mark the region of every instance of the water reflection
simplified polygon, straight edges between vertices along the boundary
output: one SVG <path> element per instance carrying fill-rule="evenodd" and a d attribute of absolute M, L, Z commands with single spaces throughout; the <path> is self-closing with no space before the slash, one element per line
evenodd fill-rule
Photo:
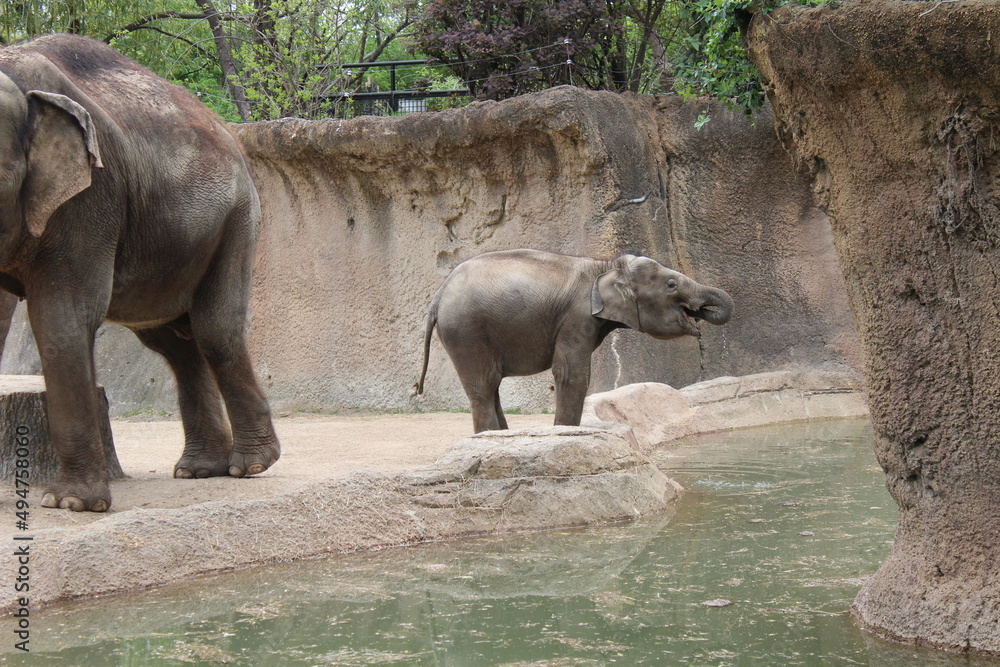
<path fill-rule="evenodd" d="M 427 545 L 268 568 L 197 580 L 143 593 L 52 608 L 33 616 L 31 664 L 468 665 L 530 664 L 535 665 L 686 664 L 690 665 L 997 664 L 894 647 L 867 638 L 853 626 L 846 612 L 864 577 L 872 573 L 888 552 L 896 514 L 873 456 L 869 430 L 864 422 L 832 422 L 815 425 L 739 432 L 690 440 L 660 454 L 659 462 L 689 490 L 671 516 L 619 526 Z"/>

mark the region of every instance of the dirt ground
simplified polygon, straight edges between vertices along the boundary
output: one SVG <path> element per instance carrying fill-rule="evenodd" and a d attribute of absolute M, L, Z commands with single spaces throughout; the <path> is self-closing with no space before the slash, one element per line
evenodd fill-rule
<path fill-rule="evenodd" d="M 152 509 L 178 508 L 209 501 L 247 500 L 285 493 L 318 481 L 363 469 L 397 472 L 432 463 L 454 442 L 473 433 L 471 415 L 466 413 L 386 414 L 331 415 L 293 413 L 276 416 L 275 425 L 282 447 L 281 459 L 265 473 L 249 479 L 221 478 L 186 480 L 172 478 L 173 467 L 183 448 L 183 433 L 179 417 L 154 421 L 111 420 L 116 451 L 123 469 L 130 478 L 112 483 L 113 504 L 109 513 L 78 513 L 42 508 L 37 503 L 42 490 L 36 488 L 30 523 L 32 531 L 87 524 L 114 514 L 137 508 Z M 521 428 L 552 425 L 552 414 L 508 415 L 511 428 Z M 13 524 L 0 529 L 13 535 Z"/>

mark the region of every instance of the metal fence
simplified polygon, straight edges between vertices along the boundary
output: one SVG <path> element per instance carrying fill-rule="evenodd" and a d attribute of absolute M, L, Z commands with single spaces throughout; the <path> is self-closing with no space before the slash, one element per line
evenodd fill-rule
<path fill-rule="evenodd" d="M 352 117 L 360 115 L 396 115 L 437 109 L 456 105 L 469 96 L 468 89 L 430 90 L 397 89 L 397 73 L 396 68 L 402 66 L 433 65 L 437 62 L 430 60 L 403 60 L 378 62 L 342 64 L 341 68 L 390 68 L 390 90 L 386 91 L 340 92 L 330 93 L 320 97 L 329 110 L 330 115 L 338 117 Z"/>

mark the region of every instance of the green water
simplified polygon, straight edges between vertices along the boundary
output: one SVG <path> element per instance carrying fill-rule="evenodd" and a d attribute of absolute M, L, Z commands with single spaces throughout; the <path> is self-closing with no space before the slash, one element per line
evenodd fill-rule
<path fill-rule="evenodd" d="M 31 658 L 4 654 L 8 662 L 73 665 L 243 664 L 248 665 L 862 665 L 887 666 L 998 664 L 892 646 L 865 636 L 846 613 L 864 578 L 873 573 L 890 549 L 896 512 L 873 456 L 868 425 L 852 420 L 694 438 L 659 455 L 659 464 L 688 489 L 673 514 L 626 525 L 463 541 L 360 554 L 201 579 L 143 593 L 59 606 L 33 615 Z M 727 606 L 706 606 L 717 599 L 730 602 Z"/>

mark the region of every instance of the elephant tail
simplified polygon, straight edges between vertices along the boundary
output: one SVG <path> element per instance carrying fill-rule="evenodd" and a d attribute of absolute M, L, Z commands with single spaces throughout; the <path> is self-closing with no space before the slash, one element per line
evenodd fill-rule
<path fill-rule="evenodd" d="M 432 301 L 429 309 L 424 339 L 424 348 L 423 363 L 420 378 L 416 386 L 416 391 L 418 395 L 423 395 L 425 377 L 428 369 L 429 357 L 432 335 L 437 322 L 438 307 L 440 299 L 440 291 Z"/>

